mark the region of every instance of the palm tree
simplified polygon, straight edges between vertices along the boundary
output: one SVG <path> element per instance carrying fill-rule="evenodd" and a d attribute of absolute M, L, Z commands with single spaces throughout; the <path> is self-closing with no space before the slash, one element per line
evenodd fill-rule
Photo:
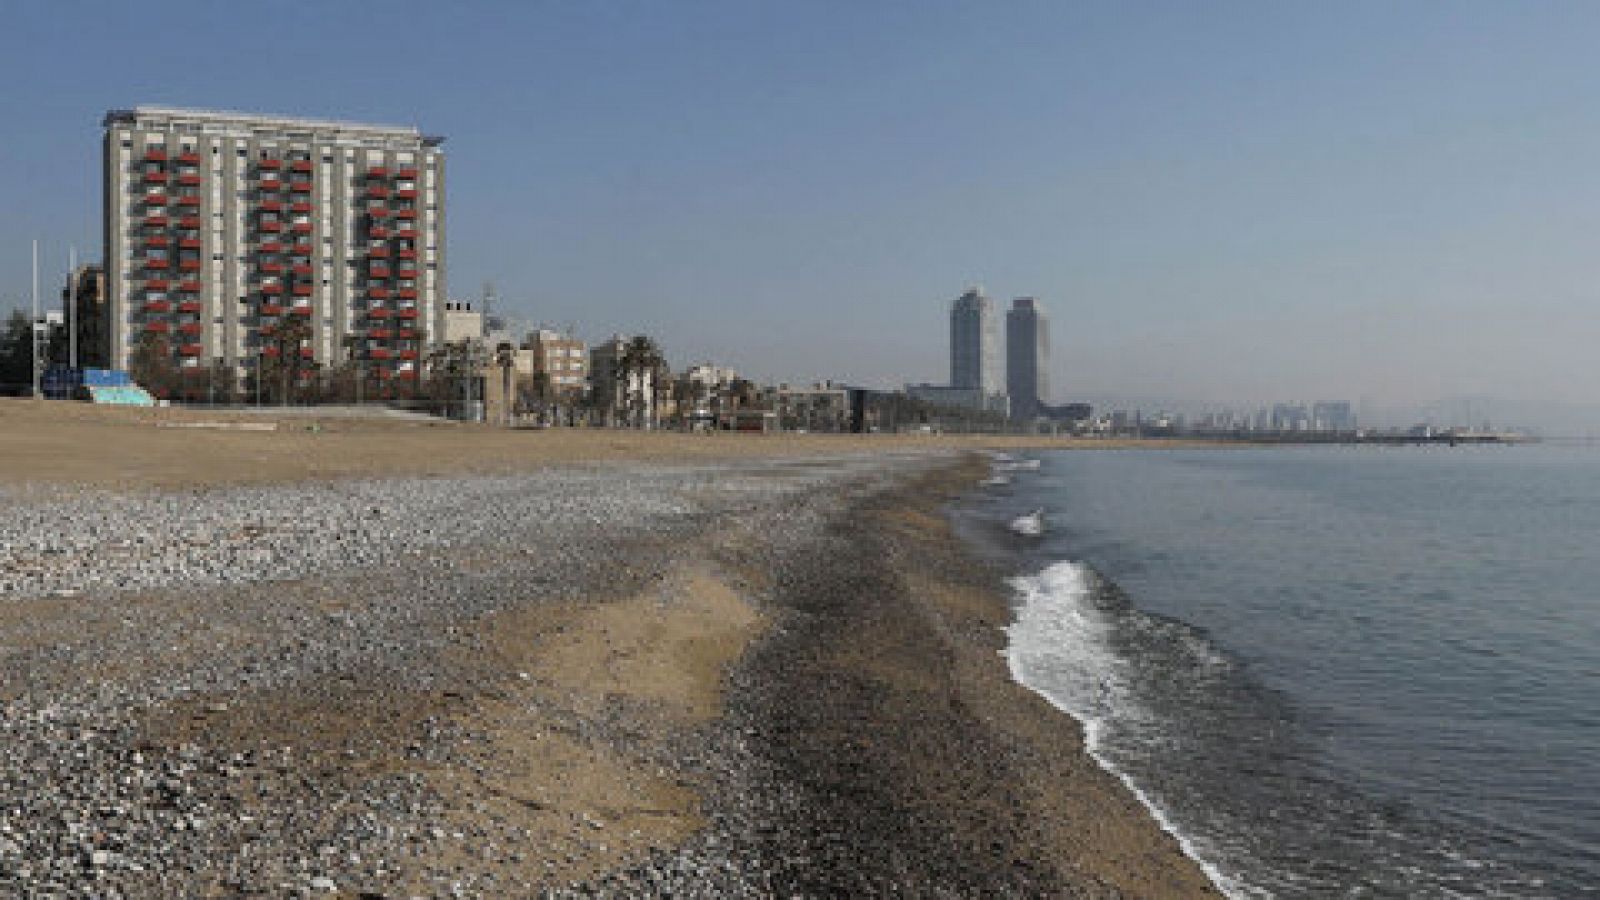
<path fill-rule="evenodd" d="M 278 326 L 274 334 L 274 341 L 278 351 L 277 361 L 281 385 L 280 402 L 286 405 L 290 402 L 291 391 L 298 387 L 303 369 L 302 350 L 312 338 L 312 330 L 309 322 L 298 316 L 293 316 Z"/>
<path fill-rule="evenodd" d="M 512 375 L 515 363 L 515 348 L 510 342 L 502 341 L 496 345 L 495 358 L 496 365 L 501 369 L 502 377 L 502 384 L 503 424 L 508 427 L 512 424 L 513 406 Z"/>
<path fill-rule="evenodd" d="M 629 341 L 616 364 L 618 377 L 622 380 L 625 407 L 634 427 L 646 427 L 653 415 L 660 389 L 661 377 L 666 368 L 664 357 L 653 340 L 640 334 Z"/>
<path fill-rule="evenodd" d="M 531 376 L 530 392 L 535 409 L 541 421 L 545 418 L 551 399 L 551 379 L 549 373 L 541 369 Z"/>

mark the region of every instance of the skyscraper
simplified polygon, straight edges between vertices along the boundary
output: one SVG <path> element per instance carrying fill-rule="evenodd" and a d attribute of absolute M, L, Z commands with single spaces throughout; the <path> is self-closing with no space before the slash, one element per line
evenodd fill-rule
<path fill-rule="evenodd" d="M 976 391 L 985 397 L 1001 392 L 999 371 L 1000 357 L 998 334 L 991 300 L 985 295 L 980 287 L 973 287 L 964 292 L 952 305 L 950 317 L 950 388 Z"/>
<path fill-rule="evenodd" d="M 1047 378 L 1049 351 L 1048 322 L 1037 299 L 1033 297 L 1017 297 L 1007 315 L 1007 388 L 1013 417 L 1021 419 L 1030 419 L 1040 414 L 1048 394 Z"/>
<path fill-rule="evenodd" d="M 426 136 L 415 128 L 154 107 L 110 111 L 104 119 L 105 251 L 110 366 L 126 369 L 136 346 L 163 347 L 180 373 L 202 375 L 217 364 L 240 376 L 280 352 L 271 336 L 292 323 L 305 324 L 312 337 L 300 351 L 306 359 L 333 366 L 354 358 L 376 379 L 417 379 L 425 349 L 443 332 L 445 307 L 444 166 L 441 138 Z"/>

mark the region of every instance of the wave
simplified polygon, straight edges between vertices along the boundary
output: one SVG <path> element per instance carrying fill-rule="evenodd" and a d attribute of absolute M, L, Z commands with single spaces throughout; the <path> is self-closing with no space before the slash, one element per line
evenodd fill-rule
<path fill-rule="evenodd" d="M 1014 622 L 1006 628 L 1008 664 L 1012 678 L 1076 719 L 1083 727 L 1085 750 L 1106 771 L 1118 778 L 1149 812 L 1161 828 L 1175 838 L 1186 855 L 1193 859 L 1216 887 L 1230 897 L 1267 896 L 1222 872 L 1192 837 L 1179 830 L 1168 810 L 1137 785 L 1128 773 L 1116 765 L 1106 747 L 1107 730 L 1115 719 L 1141 716 L 1128 660 L 1116 651 L 1113 640 L 1115 625 L 1109 613 L 1095 602 L 1097 577 L 1088 566 L 1065 560 L 1048 566 L 1036 574 L 1008 580 L 1020 599 Z"/>

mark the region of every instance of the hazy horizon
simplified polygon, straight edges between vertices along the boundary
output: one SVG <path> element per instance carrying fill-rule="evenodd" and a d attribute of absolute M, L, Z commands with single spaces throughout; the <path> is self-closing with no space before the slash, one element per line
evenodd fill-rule
<path fill-rule="evenodd" d="M 87 260 L 100 257 L 100 119 L 106 108 L 164 104 L 409 124 L 448 137 L 450 296 L 473 301 L 493 281 L 505 313 L 526 324 L 574 325 L 590 341 L 623 331 L 656 335 L 675 365 L 712 359 L 762 379 L 896 385 L 946 379 L 948 305 L 968 284 L 981 283 L 1002 309 L 1017 295 L 1039 296 L 1051 321 L 1051 401 L 1193 410 L 1338 399 L 1403 420 L 1426 412 L 1575 433 L 1600 430 L 1600 399 L 1581 372 L 1599 335 L 1600 187 L 1588 164 L 1600 154 L 1600 73 L 1589 61 L 1600 8 L 1584 4 L 1061 4 L 873 6 L 399 4 L 381 19 L 358 5 L 275 17 L 252 7 L 12 3 L 0 45 L 8 139 L 0 147 L 10 214 L 0 224 L 0 308 L 28 304 L 30 240 L 41 240 L 43 303 L 56 304 L 69 245 Z M 151 20 L 183 22 L 184 53 L 146 60 L 136 37 Z"/>

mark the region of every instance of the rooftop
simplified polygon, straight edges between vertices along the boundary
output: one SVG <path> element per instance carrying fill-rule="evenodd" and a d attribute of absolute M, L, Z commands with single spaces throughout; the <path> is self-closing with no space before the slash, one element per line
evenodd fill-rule
<path fill-rule="evenodd" d="M 416 126 L 382 125 L 349 121 L 246 113 L 241 112 L 158 106 L 138 106 L 131 109 L 114 109 L 107 112 L 102 123 L 106 127 L 121 124 L 151 124 L 152 120 L 167 124 L 211 125 L 220 130 L 305 132 L 308 138 L 313 134 L 327 134 L 339 136 L 412 140 L 435 146 L 443 142 L 444 137 L 424 135 Z"/>

